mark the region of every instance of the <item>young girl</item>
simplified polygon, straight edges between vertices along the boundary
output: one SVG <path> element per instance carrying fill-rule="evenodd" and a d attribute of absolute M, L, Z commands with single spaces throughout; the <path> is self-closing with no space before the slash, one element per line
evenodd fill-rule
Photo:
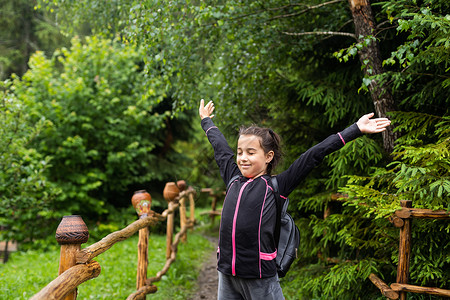
<path fill-rule="evenodd" d="M 212 101 L 204 105 L 204 99 L 200 100 L 199 114 L 202 120 L 201 124 L 214 150 L 215 159 L 219 167 L 221 176 L 228 188 L 224 201 L 221 218 L 218 253 L 218 269 L 219 275 L 218 300 L 239 299 L 284 299 L 278 278 L 275 260 L 278 251 L 274 235 L 276 220 L 276 204 L 270 181 L 271 173 L 281 159 L 280 137 L 270 129 L 257 127 L 240 128 L 236 159 L 224 136 L 212 122 L 214 105 Z M 385 118 L 370 119 L 375 115 L 371 113 L 363 116 L 354 124 L 342 131 L 327 138 L 301 155 L 287 170 L 277 175 L 278 191 L 282 197 L 287 197 L 312 169 L 321 162 L 326 155 L 341 148 L 346 143 L 365 133 L 378 133 L 384 131 L 391 122 Z"/>

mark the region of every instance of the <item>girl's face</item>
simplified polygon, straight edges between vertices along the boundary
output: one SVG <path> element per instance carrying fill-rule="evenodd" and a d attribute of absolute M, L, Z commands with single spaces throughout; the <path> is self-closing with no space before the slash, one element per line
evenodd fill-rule
<path fill-rule="evenodd" d="M 268 163 L 272 160 L 274 152 L 272 151 L 265 153 L 263 148 L 261 146 L 260 137 L 253 135 L 241 135 L 238 140 L 237 152 L 237 156 L 236 161 L 239 168 L 243 176 L 250 178 L 255 178 L 259 176 L 264 175 L 266 171 Z"/>

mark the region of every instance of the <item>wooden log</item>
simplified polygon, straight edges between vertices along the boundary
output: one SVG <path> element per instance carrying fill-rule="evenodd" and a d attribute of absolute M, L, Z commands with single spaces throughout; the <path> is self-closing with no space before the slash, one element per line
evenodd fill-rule
<path fill-rule="evenodd" d="M 70 268 L 76 265 L 76 255 L 81 248 L 81 244 L 87 242 L 89 235 L 88 229 L 80 215 L 72 215 L 68 216 L 64 216 L 61 221 L 56 231 L 55 238 L 61 246 L 60 251 L 59 276 L 60 275 Z M 64 300 L 75 300 L 77 297 L 77 290 L 76 288 L 64 297 Z"/>
<path fill-rule="evenodd" d="M 214 190 L 211 188 L 203 188 L 202 187 L 201 192 L 212 194 Z"/>
<path fill-rule="evenodd" d="M 98 242 L 91 245 L 83 249 L 77 253 L 76 263 L 85 263 L 89 261 L 95 257 L 106 251 L 110 248 L 116 243 L 125 240 L 135 234 L 139 230 L 146 227 L 156 224 L 160 220 L 165 220 L 162 216 L 152 212 L 152 214 L 147 216 L 132 223 L 123 229 L 112 233 L 108 235 Z"/>
<path fill-rule="evenodd" d="M 369 278 L 374 285 L 379 289 L 384 296 L 390 299 L 397 299 L 399 298 L 399 294 L 392 289 L 383 281 L 377 276 L 375 274 L 371 273 L 369 276 Z"/>
<path fill-rule="evenodd" d="M 129 300 L 136 300 L 145 299 L 145 296 L 148 294 L 154 293 L 157 291 L 157 287 L 153 285 L 145 285 L 135 292 L 129 295 L 126 299 Z"/>
<path fill-rule="evenodd" d="M 395 215 L 393 215 L 389 217 L 389 220 L 395 227 L 400 228 L 404 226 L 404 222 L 403 219 Z"/>
<path fill-rule="evenodd" d="M 399 260 L 397 270 L 397 283 L 408 284 L 409 274 L 410 259 L 411 249 L 411 225 L 412 219 L 406 218 L 402 220 L 404 221 L 404 226 L 400 228 L 399 245 Z M 412 201 L 408 200 L 401 200 L 401 206 L 405 208 L 410 208 L 412 205 Z M 400 292 L 400 299 L 402 300 L 406 299 L 406 292 Z"/>
<path fill-rule="evenodd" d="M 171 247 L 173 239 L 174 223 L 174 213 L 172 213 L 167 216 L 166 239 L 166 259 L 170 258 L 171 254 Z M 169 205 L 169 210 L 172 210 L 173 212 L 173 208 L 174 204 L 173 201 L 170 201 L 168 205 Z"/>
<path fill-rule="evenodd" d="M 155 277 L 150 278 L 146 280 L 146 285 L 150 285 L 156 281 L 160 281 L 163 275 L 166 274 L 169 269 L 171 264 L 176 260 L 176 254 L 178 249 L 177 247 L 181 237 L 193 224 L 188 224 L 190 225 L 183 228 L 177 233 L 175 237 L 174 242 L 171 246 L 171 254 L 169 258 L 167 259 L 165 264 L 161 271 L 158 272 Z"/>
<path fill-rule="evenodd" d="M 396 211 L 395 213 L 398 217 L 403 218 L 422 218 L 443 219 L 450 219 L 450 212 L 445 210 L 433 210 L 429 209 L 413 208 L 403 208 L 401 209 Z"/>
<path fill-rule="evenodd" d="M 56 278 L 40 291 L 29 300 L 58 300 L 62 299 L 72 292 L 78 286 L 82 283 L 88 280 L 96 277 L 100 274 L 101 270 L 99 263 L 95 261 L 92 261 L 87 264 L 81 264 L 74 266 L 67 270 Z"/>
<path fill-rule="evenodd" d="M 424 294 L 428 294 L 446 297 L 450 297 L 450 290 L 443 289 L 431 287 L 426 287 L 418 286 L 407 284 L 393 283 L 392 285 L 391 283 L 391 288 L 395 291 L 420 293 Z"/>
<path fill-rule="evenodd" d="M 144 286 L 147 278 L 148 258 L 148 249 L 149 235 L 149 231 L 148 226 L 139 230 L 138 251 L 138 262 L 137 269 L 136 286 L 137 291 Z"/>
<path fill-rule="evenodd" d="M 192 191 L 188 194 L 190 205 L 190 218 L 189 218 L 191 223 L 194 224 L 195 222 L 195 202 L 194 198 L 195 190 L 190 187 L 188 190 L 188 191 Z M 194 228 L 192 226 L 191 230 L 192 232 Z"/>
<path fill-rule="evenodd" d="M 221 216 L 221 211 L 206 211 L 208 212 L 203 212 L 199 214 L 202 215 L 211 215 L 209 216 L 213 215 L 217 216 Z"/>
<path fill-rule="evenodd" d="M 75 244 L 71 245 L 61 245 L 60 252 L 60 261 L 58 274 L 60 275 L 67 270 L 72 267 L 76 265 L 76 255 L 81 248 L 81 244 Z M 77 289 L 74 289 L 73 291 L 64 297 L 64 300 L 75 300 L 77 297 Z"/>
<path fill-rule="evenodd" d="M 179 207 L 179 203 L 175 202 L 171 202 L 172 204 L 169 208 L 164 211 L 161 215 L 164 219 L 166 219 L 168 215 L 173 214 L 174 214 L 175 210 Z"/>
<path fill-rule="evenodd" d="M 60 275 L 61 274 L 68 269 L 76 265 L 76 256 L 78 252 L 81 248 L 81 244 L 62 244 L 60 250 L 60 261 L 58 274 Z"/>
<path fill-rule="evenodd" d="M 180 198 L 179 202 L 180 206 L 179 205 L 180 223 L 180 227 L 182 228 L 186 226 L 187 219 L 186 218 L 186 204 L 187 196 Z M 181 238 L 182 242 L 187 242 L 187 234 L 185 233 Z"/>
<path fill-rule="evenodd" d="M 216 194 L 215 196 L 214 194 L 212 203 L 211 208 L 212 211 L 216 211 L 217 202 L 218 198 Z M 211 221 L 211 225 L 214 226 L 215 220 L 215 216 L 217 215 L 211 214 L 210 217 Z"/>

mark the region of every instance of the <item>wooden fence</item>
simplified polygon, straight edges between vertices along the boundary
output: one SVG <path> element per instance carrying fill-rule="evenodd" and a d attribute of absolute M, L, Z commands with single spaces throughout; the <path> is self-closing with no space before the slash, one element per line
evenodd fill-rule
<path fill-rule="evenodd" d="M 401 203 L 402 208 L 396 211 L 394 215 L 389 219 L 394 226 L 400 229 L 399 244 L 399 260 L 397 268 L 397 274 L 396 283 L 393 283 L 389 286 L 385 283 L 375 274 L 370 274 L 369 278 L 380 290 L 383 295 L 390 299 L 399 299 L 403 300 L 407 299 L 407 292 L 418 293 L 450 297 L 450 290 L 431 287 L 425 287 L 412 285 L 408 284 L 409 276 L 409 271 L 411 251 L 411 233 L 412 219 L 417 218 L 444 219 L 450 219 L 450 213 L 444 210 L 439 210 L 435 211 L 427 209 L 412 208 L 412 201 L 404 200 Z"/>
<path fill-rule="evenodd" d="M 136 291 L 128 296 L 126 300 L 137 299 L 145 299 L 147 294 L 156 292 L 158 288 L 152 284 L 161 280 L 162 276 L 169 270 L 170 266 L 176 259 L 177 247 L 180 241 L 185 241 L 187 237 L 187 230 L 193 227 L 195 220 L 194 214 L 195 206 L 194 201 L 195 191 L 191 187 L 187 188 L 183 180 L 176 183 L 171 182 L 166 184 L 164 191 L 164 197 L 168 202 L 168 208 L 160 214 L 150 210 L 151 202 L 151 196 L 144 190 L 138 191 L 133 195 L 132 202 L 139 216 L 139 219 L 121 230 L 112 233 L 88 247 L 81 249 L 81 244 L 86 242 L 89 234 L 86 226 L 80 216 L 65 216 L 56 230 L 56 239 L 61 245 L 61 251 L 59 271 L 59 276 L 31 298 L 33 300 L 54 300 L 58 299 L 73 300 L 77 298 L 77 287 L 84 282 L 98 276 L 101 271 L 100 264 L 92 259 L 108 250 L 116 243 L 127 239 L 139 231 L 138 254 L 138 262 L 136 280 Z M 167 220 L 166 262 L 163 268 L 153 277 L 147 279 L 148 253 L 148 240 L 149 232 L 148 227 Z M 174 236 L 174 214 L 179 208 L 180 222 L 180 231 Z M 186 206 L 188 202 L 190 207 L 189 219 L 186 214 Z"/>
<path fill-rule="evenodd" d="M 411 247 L 411 226 L 413 218 L 446 219 L 450 219 L 450 212 L 443 210 L 434 211 L 429 209 L 424 209 L 412 208 L 412 201 L 401 201 L 402 209 L 396 211 L 394 215 L 389 218 L 390 222 L 396 227 L 400 229 L 399 248 L 399 261 L 397 269 L 397 274 L 396 283 L 393 283 L 389 286 L 375 274 L 370 274 L 369 278 L 374 285 L 379 288 L 381 293 L 386 297 L 390 299 L 397 299 L 406 300 L 408 292 L 436 295 L 446 297 L 450 297 L 450 290 L 443 289 L 432 287 L 425 287 L 412 285 L 408 284 L 409 276 L 409 270 Z M 216 216 L 220 216 L 221 211 L 217 209 L 217 201 L 226 193 L 220 190 L 208 188 L 203 188 L 201 191 L 209 194 L 212 199 L 211 211 L 203 213 L 209 215 L 211 219 L 211 224 L 214 225 L 214 220 Z M 332 212 L 333 203 L 340 202 L 347 196 L 339 193 L 331 194 L 331 200 L 325 209 L 323 217 L 327 218 Z M 327 262 L 336 263 L 340 261 L 332 258 L 327 258 Z M 322 259 L 322 255 L 319 253 L 319 259 Z"/>
<path fill-rule="evenodd" d="M 82 283 L 99 275 L 101 266 L 92 259 L 111 248 L 115 243 L 125 240 L 139 231 L 137 276 L 136 281 L 136 291 L 129 295 L 127 300 L 136 299 L 145 299 L 145 295 L 157 292 L 157 287 L 152 284 L 159 281 L 176 259 L 177 247 L 180 241 L 185 241 L 188 229 L 193 227 L 195 221 L 194 214 L 195 207 L 194 202 L 195 191 L 191 188 L 186 189 L 181 180 L 178 184 L 172 183 L 167 183 L 164 192 L 164 197 L 168 202 L 168 208 L 163 213 L 158 214 L 150 210 L 151 198 L 141 197 L 133 204 L 140 218 L 123 229 L 110 234 L 98 242 L 81 250 L 80 245 L 86 241 L 87 228 L 83 230 L 74 230 L 65 232 L 58 227 L 57 234 L 57 239 L 61 246 L 61 252 L 59 276 L 31 298 L 31 300 L 46 299 L 60 299 L 71 300 L 76 299 L 76 288 Z M 375 274 L 370 274 L 369 279 L 387 299 L 397 299 L 406 300 L 408 292 L 419 293 L 450 297 L 450 290 L 431 287 L 416 286 L 408 284 L 411 249 L 411 227 L 413 218 L 450 219 L 450 212 L 443 210 L 434 211 L 427 209 L 412 208 L 412 201 L 401 201 L 402 209 L 398 210 L 391 216 L 390 221 L 394 226 L 400 229 L 399 246 L 399 258 L 396 282 L 389 286 Z M 166 262 L 163 268 L 155 277 L 147 278 L 148 254 L 148 227 L 164 220 L 167 220 Z M 210 215 L 212 225 L 216 216 L 220 216 L 220 210 L 216 209 L 217 202 L 225 192 L 208 188 L 200 190 L 212 197 L 211 211 L 203 213 Z M 324 212 L 324 219 L 332 213 L 331 203 L 340 201 L 344 195 L 338 194 L 333 194 L 330 202 Z M 180 230 L 173 238 L 174 214 L 178 207 L 180 218 Z M 186 217 L 186 204 L 188 200 L 190 205 L 190 217 Z M 76 228 L 72 223 L 68 228 Z M 58 237 L 58 230 L 62 232 Z M 80 216 L 67 216 L 71 218 Z"/>
<path fill-rule="evenodd" d="M 212 198 L 211 207 L 211 211 L 203 212 L 202 215 L 209 215 L 211 223 L 211 226 L 214 226 L 216 217 L 221 216 L 221 210 L 217 209 L 217 205 L 220 199 L 222 202 L 225 195 L 225 191 L 223 189 L 217 188 L 202 188 L 201 191 L 202 193 L 206 193 Z"/>

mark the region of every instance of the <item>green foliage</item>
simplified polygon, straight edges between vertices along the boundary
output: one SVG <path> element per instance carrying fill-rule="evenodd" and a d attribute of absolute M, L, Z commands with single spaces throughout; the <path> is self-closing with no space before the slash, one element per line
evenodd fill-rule
<path fill-rule="evenodd" d="M 52 156 L 52 163 L 45 174 L 49 180 L 61 188 L 62 192 L 51 204 L 51 208 L 57 215 L 70 214 L 80 214 L 89 219 L 95 219 L 100 215 L 113 211 L 115 207 L 130 206 L 130 200 L 133 190 L 146 188 L 150 191 L 160 182 L 172 179 L 179 169 L 177 165 L 180 155 L 173 150 L 172 139 L 189 139 L 189 129 L 186 114 L 179 114 L 179 119 L 171 119 L 171 108 L 158 74 L 144 74 L 142 60 L 143 50 L 130 45 L 126 45 L 92 36 L 83 43 L 77 39 L 73 39 L 71 48 L 58 50 L 51 59 L 46 59 L 42 52 L 38 52 L 29 60 L 30 70 L 20 79 L 16 79 L 11 89 L 20 101 L 25 103 L 31 126 L 40 120 L 51 122 L 53 126 L 44 128 L 32 144 L 43 156 Z"/>
<path fill-rule="evenodd" d="M 0 99 L 0 109 L 0 155 L 0 224 L 6 226 L 7 230 L 0 232 L 0 240 L 9 240 L 13 239 L 20 242 L 28 241 L 36 235 L 46 233 L 45 224 L 53 215 L 50 203 L 60 194 L 60 190 L 46 178 L 45 173 L 51 166 L 51 158 L 38 150 L 30 146 L 34 140 L 38 139 L 45 130 L 52 128 L 52 123 L 44 119 L 39 120 L 31 126 L 26 107 L 23 102 L 10 93 L 11 81 L 1 82 Z"/>
<path fill-rule="evenodd" d="M 286 157 L 282 170 L 304 151 L 330 134 L 340 130 L 352 123 L 362 114 L 374 109 L 365 87 L 374 79 L 388 83 L 397 102 L 396 125 L 403 134 L 392 157 L 387 157 L 380 151 L 379 136 L 371 139 L 365 137 L 349 144 L 314 171 L 290 197 L 302 234 L 301 259 L 292 274 L 296 275 L 296 295 L 300 294 L 307 299 L 357 299 L 367 294 L 377 297 L 381 294 L 366 278 L 370 270 L 381 276 L 388 282 L 395 280 L 396 251 L 392 246 L 398 242 L 398 230 L 385 220 L 397 208 L 399 199 L 413 199 L 415 207 L 448 208 L 448 125 L 448 1 L 394 1 L 372 2 L 377 24 L 377 32 L 358 45 L 347 35 L 318 35 L 310 32 L 354 33 L 347 1 L 312 1 L 297 3 L 276 0 L 247 2 L 237 1 L 117 1 L 109 2 L 90 0 L 79 1 L 41 0 L 42 9 L 54 10 L 67 32 L 87 24 L 95 33 L 119 37 L 123 44 L 135 43 L 145 48 L 142 52 L 144 77 L 159 79 L 157 93 L 163 93 L 172 101 L 167 105 L 178 113 L 197 106 L 199 98 L 214 99 L 217 108 L 215 121 L 232 142 L 238 125 L 252 123 L 271 127 L 284 137 Z M 414 253 L 419 253 L 412 267 L 413 280 L 433 286 L 444 286 L 448 276 L 438 271 L 448 269 L 448 248 L 433 252 L 433 258 L 442 268 L 433 268 L 426 255 L 428 245 L 419 233 L 429 232 L 429 240 L 447 246 L 448 240 L 441 234 L 449 229 L 443 225 L 416 222 L 415 233 L 419 237 Z M 375 77 L 363 78 L 361 70 L 367 64 L 352 58 L 356 52 L 375 39 L 379 42 L 386 72 Z M 202 143 L 206 143 L 203 133 L 199 130 L 196 139 L 202 146 L 181 144 L 196 157 L 202 156 L 194 166 L 195 171 L 182 170 L 190 179 L 213 185 L 212 179 L 202 175 L 214 176 L 210 169 L 214 164 L 207 160 Z M 77 149 L 84 151 L 86 136 L 72 133 L 64 138 L 65 159 Z M 346 203 L 328 203 L 330 193 L 339 188 L 351 196 Z M 335 213 L 327 219 L 322 218 L 325 205 L 330 205 Z M 86 183 L 98 184 L 103 178 L 85 178 Z M 89 157 L 73 156 L 77 161 L 92 160 L 92 152 Z M 120 156 L 114 155 L 113 160 L 120 161 Z"/>
<path fill-rule="evenodd" d="M 439 115 L 443 113 L 448 113 L 448 88 L 450 84 L 450 79 L 448 75 L 449 65 L 450 41 L 448 37 L 450 29 L 450 19 L 448 13 L 450 8 L 448 1 L 426 1 L 420 2 L 412 1 L 390 1 L 380 3 L 388 19 L 396 25 L 397 35 L 406 35 L 406 39 L 391 52 L 389 57 L 384 61 L 384 65 L 390 68 L 388 73 L 382 75 L 383 79 L 390 81 L 393 89 L 400 95 L 401 103 L 403 107 Z"/>
<path fill-rule="evenodd" d="M 34 1 L 20 0 L 4 0 L 0 4 L 0 80 L 5 80 L 13 73 L 21 75 L 27 70 L 27 62 L 32 53 L 38 50 L 42 50 L 50 54 L 57 48 L 67 44 L 70 40 L 62 34 L 51 13 L 42 11 L 36 11 L 34 7 Z"/>
<path fill-rule="evenodd" d="M 367 245 L 373 252 L 372 257 L 380 260 L 387 257 L 391 257 L 391 263 L 396 266 L 398 253 L 390 245 L 399 243 L 393 231 L 397 231 L 382 224 L 387 223 L 386 218 L 399 208 L 400 200 L 412 200 L 413 207 L 424 208 L 435 210 L 442 209 L 449 210 L 450 186 L 449 169 L 450 165 L 449 156 L 450 126 L 448 117 L 441 118 L 424 114 L 414 113 L 397 113 L 394 120 L 400 124 L 397 128 L 408 128 L 410 132 L 399 139 L 393 154 L 395 160 L 384 168 L 378 168 L 373 171 L 370 177 L 351 176 L 348 185 L 341 190 L 349 195 L 345 210 L 350 209 L 368 219 L 376 220 L 382 227 L 378 226 L 372 229 L 369 237 L 363 238 L 359 244 L 348 244 L 359 251 L 364 249 L 360 246 Z M 413 247 L 411 257 L 411 283 L 426 286 L 435 286 L 448 288 L 449 274 L 444 271 L 450 268 L 448 257 L 450 224 L 444 220 L 414 220 L 412 228 Z M 422 143 L 420 136 L 427 132 L 427 138 L 435 143 Z M 352 234 L 353 237 L 362 236 Z"/>

